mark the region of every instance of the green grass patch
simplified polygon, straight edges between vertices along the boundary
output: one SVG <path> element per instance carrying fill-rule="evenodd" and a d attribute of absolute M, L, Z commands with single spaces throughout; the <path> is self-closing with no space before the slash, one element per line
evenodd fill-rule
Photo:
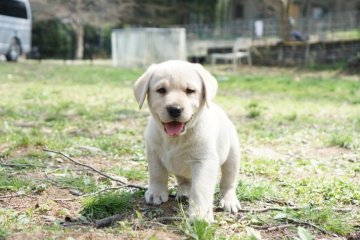
<path fill-rule="evenodd" d="M 29 131 L 18 130 L 14 130 L 14 133 L 10 135 L 10 141 L 12 144 L 12 149 L 23 148 L 29 147 L 31 146 L 36 147 L 40 147 L 45 146 L 46 142 L 43 135 L 37 130 L 33 129 Z"/>
<path fill-rule="evenodd" d="M 240 201 L 248 201 L 253 202 L 259 200 L 264 200 L 272 196 L 273 192 L 272 187 L 269 183 L 261 181 L 258 181 L 254 180 L 253 182 L 247 181 L 239 181 L 239 183 L 237 189 L 237 195 Z"/>
<path fill-rule="evenodd" d="M 350 81 L 337 78 L 317 76 L 307 76 L 300 79 L 295 77 L 297 73 L 292 73 L 287 72 L 281 75 L 277 74 L 271 74 L 265 75 L 264 73 L 254 74 L 244 74 L 240 77 L 236 75 L 231 76 L 229 80 L 220 82 L 220 86 L 224 91 L 226 88 L 228 94 L 232 93 L 237 94 L 241 91 L 253 92 L 266 95 L 271 94 L 272 96 L 277 95 L 284 97 L 290 97 L 295 100 L 299 99 L 300 100 L 308 99 L 322 101 L 346 101 L 350 103 L 354 103 L 354 99 L 358 99 L 360 95 L 360 91 L 358 90 L 356 81 Z"/>
<path fill-rule="evenodd" d="M 146 170 L 147 169 L 138 167 L 128 168 L 116 167 L 111 171 L 115 174 L 118 175 L 123 176 L 126 178 L 131 181 L 143 181 L 147 179 L 148 177 L 148 175 Z"/>
<path fill-rule="evenodd" d="M 2 239 L 1 237 L 6 237 L 11 235 L 12 231 L 16 230 L 17 232 L 23 230 L 28 230 L 31 224 L 31 214 L 30 212 L 26 212 L 24 213 L 15 211 L 11 209 L 8 209 L 0 208 L 0 235 L 0 239 Z"/>
<path fill-rule="evenodd" d="M 187 220 L 184 220 L 181 227 L 183 232 L 191 239 L 202 240 L 211 240 L 216 239 L 215 234 L 217 229 L 216 225 L 209 224 L 208 222 L 201 220 L 195 220 L 195 221 L 191 223 Z"/>
<path fill-rule="evenodd" d="M 57 178 L 56 180 L 60 186 L 72 189 L 75 189 L 84 193 L 89 193 L 98 190 L 98 185 L 92 177 L 90 176 L 85 175 L 73 176 L 69 175 L 71 176 L 66 176 Z"/>
<path fill-rule="evenodd" d="M 19 177 L 13 176 L 10 175 L 5 172 L 0 172 L 0 192 L 3 191 L 17 191 L 25 189 L 32 186 L 33 184 L 31 181 L 23 179 Z"/>
<path fill-rule="evenodd" d="M 260 175 L 264 176 L 273 177 L 278 175 L 283 163 L 281 160 L 271 159 L 257 158 L 253 158 L 251 159 L 244 159 L 242 163 L 242 167 L 243 167 L 246 174 L 253 175 Z"/>
<path fill-rule="evenodd" d="M 326 207 L 320 210 L 315 208 L 307 208 L 297 211 L 290 211 L 289 213 L 285 214 L 285 218 L 296 219 L 300 221 L 309 222 L 314 224 L 330 232 L 333 232 L 340 235 L 344 236 L 350 233 L 354 230 L 352 226 L 348 224 L 350 220 L 349 217 L 340 212 L 337 212 L 330 207 Z M 280 213 L 278 216 L 282 214 Z"/>
<path fill-rule="evenodd" d="M 264 107 L 261 107 L 259 103 L 254 101 L 253 101 L 249 103 L 246 108 L 247 110 L 247 114 L 245 115 L 249 118 L 256 118 L 260 117 L 264 109 Z"/>
<path fill-rule="evenodd" d="M 13 159 L 7 162 L 7 163 L 12 170 L 18 170 L 42 168 L 44 166 L 41 160 L 40 162 L 38 158 L 33 158 L 29 156 L 30 157 L 22 157 Z"/>
<path fill-rule="evenodd" d="M 355 130 L 360 131 L 360 116 L 357 116 L 354 121 L 354 126 Z"/>
<path fill-rule="evenodd" d="M 87 218 L 91 220 L 95 220 L 100 219 L 111 216 L 116 214 L 120 214 L 125 212 L 132 208 L 135 199 L 138 195 L 138 193 L 120 192 L 110 192 L 108 193 L 102 194 L 86 198 L 83 202 L 83 207 L 80 213 Z"/>
<path fill-rule="evenodd" d="M 349 149 L 353 147 L 353 143 L 354 143 L 352 135 L 342 132 L 341 132 L 338 131 L 330 135 L 329 144 L 332 146 L 340 146 L 338 147 Z"/>
<path fill-rule="evenodd" d="M 327 179 L 315 177 L 310 177 L 298 181 L 294 181 L 290 188 L 286 188 L 282 189 L 288 193 L 288 198 L 290 197 L 302 202 L 305 203 L 311 202 L 320 205 L 325 203 L 328 204 L 360 204 L 360 189 L 359 185 L 353 182 L 348 179 L 343 179 L 337 178 Z M 289 179 L 287 182 L 291 182 Z"/>

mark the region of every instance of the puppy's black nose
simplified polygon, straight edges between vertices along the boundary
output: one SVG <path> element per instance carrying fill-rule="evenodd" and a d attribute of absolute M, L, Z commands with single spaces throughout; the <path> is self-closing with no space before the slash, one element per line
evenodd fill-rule
<path fill-rule="evenodd" d="M 184 109 L 180 106 L 176 105 L 171 105 L 173 106 L 169 106 L 166 108 L 168 113 L 172 118 L 176 118 L 180 116 L 183 110 Z"/>

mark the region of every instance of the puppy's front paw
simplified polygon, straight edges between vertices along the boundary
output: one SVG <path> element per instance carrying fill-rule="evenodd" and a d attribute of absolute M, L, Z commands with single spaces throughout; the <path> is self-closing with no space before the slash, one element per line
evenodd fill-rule
<path fill-rule="evenodd" d="M 145 193 L 145 200 L 147 204 L 160 205 L 160 204 L 168 201 L 168 193 L 167 189 L 165 190 L 160 190 L 153 188 L 149 188 Z"/>
<path fill-rule="evenodd" d="M 225 209 L 225 210 L 230 212 L 237 213 L 241 208 L 240 202 L 238 200 L 235 193 L 228 193 L 221 198 L 220 203 L 220 207 Z"/>

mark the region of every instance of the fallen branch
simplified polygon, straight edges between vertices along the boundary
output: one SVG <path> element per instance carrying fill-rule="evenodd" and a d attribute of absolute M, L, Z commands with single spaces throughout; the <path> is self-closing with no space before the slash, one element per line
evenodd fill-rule
<path fill-rule="evenodd" d="M 319 231 L 324 234 L 330 234 L 326 230 L 314 224 L 313 223 L 300 221 L 292 218 L 286 218 L 287 223 L 291 223 L 297 225 L 308 226 L 313 228 Z M 259 218 L 259 219 L 267 225 L 268 225 L 267 227 L 254 227 L 257 229 L 267 231 L 281 230 L 292 226 L 291 224 L 285 224 L 276 226 L 269 226 L 269 224 L 263 220 Z"/>
<path fill-rule="evenodd" d="M 264 220 L 259 217 L 256 218 L 258 219 L 267 225 L 267 227 L 263 227 L 265 231 L 272 231 L 277 230 L 281 231 L 285 236 L 287 234 L 282 230 L 286 227 L 280 227 L 284 225 L 274 226 L 272 226 Z"/>
<path fill-rule="evenodd" d="M 116 214 L 116 215 L 108 217 L 98 220 L 95 221 L 95 227 L 98 228 L 102 228 L 107 227 L 112 225 L 116 222 L 121 220 L 124 216 L 124 214 Z"/>
<path fill-rule="evenodd" d="M 294 204 L 290 202 L 285 201 L 280 199 L 269 199 L 265 202 L 268 203 L 272 204 L 275 203 L 282 206 L 294 206 Z"/>
<path fill-rule="evenodd" d="M 133 188 L 140 190 L 147 190 L 147 188 L 140 186 L 131 184 L 127 184 L 124 182 L 118 179 L 112 177 L 96 169 L 91 166 L 78 162 L 67 155 L 59 151 L 56 151 L 47 149 L 43 149 L 43 151 L 53 153 L 60 155 L 70 161 L 77 165 L 85 167 L 100 175 L 113 181 L 121 183 L 124 186 L 122 187 Z"/>
<path fill-rule="evenodd" d="M 264 226 L 266 227 L 260 226 L 262 227 L 257 226 L 253 226 L 253 228 L 260 230 L 267 231 L 265 232 L 280 230 L 291 227 L 292 226 L 294 225 L 288 224 L 282 224 L 284 225 L 270 226 Z"/>
<path fill-rule="evenodd" d="M 66 222 L 68 221 L 60 223 L 62 225 L 60 226 L 66 227 L 81 226 L 88 226 L 92 224 L 90 223 L 81 221 L 75 222 Z"/>
<path fill-rule="evenodd" d="M 36 197 L 23 193 L 19 193 L 19 194 L 10 195 L 0 196 L 0 199 L 6 199 L 10 198 L 9 199 L 17 197 L 21 197 L 23 196 L 31 198 L 36 199 Z"/>
<path fill-rule="evenodd" d="M 264 230 L 268 232 L 270 231 L 273 231 L 280 230 L 291 227 L 293 225 L 289 224 L 283 224 L 285 225 L 281 225 L 269 227 L 266 229 Z"/>
<path fill-rule="evenodd" d="M 21 194 L 9 195 L 4 196 L 0 196 L 0 199 L 4 199 L 18 197 L 26 195 L 22 193 Z"/>
<path fill-rule="evenodd" d="M 158 222 L 172 222 L 177 221 L 181 221 L 185 218 L 179 217 L 174 216 L 176 217 L 163 217 L 155 218 L 154 220 Z"/>
<path fill-rule="evenodd" d="M 295 210 L 299 210 L 299 208 L 297 207 L 286 208 L 270 207 L 266 207 L 268 208 L 256 209 L 240 209 L 239 212 L 250 212 L 259 213 L 271 211 L 284 211 L 288 209 Z"/>
<path fill-rule="evenodd" d="M 54 166 L 37 165 L 33 164 L 16 164 L 10 163 L 6 164 L 4 163 L 0 163 L 0 166 L 14 168 L 23 168 L 27 167 L 42 168 L 58 168 Z"/>
<path fill-rule="evenodd" d="M 261 213 L 271 211 L 281 211 L 290 210 L 297 211 L 309 208 L 309 206 L 305 206 L 303 207 L 269 207 L 261 209 L 240 209 L 239 212 L 248 212 Z M 348 208 L 333 208 L 331 209 L 337 212 L 350 212 L 354 209 Z M 311 209 L 319 211 L 325 208 L 321 207 L 317 207 Z"/>
<path fill-rule="evenodd" d="M 314 224 L 308 222 L 304 222 L 296 220 L 291 218 L 287 218 L 287 221 L 300 225 L 309 226 L 319 231 L 324 234 L 329 234 L 329 232 L 322 228 Z"/>
<path fill-rule="evenodd" d="M 118 190 L 124 187 L 109 187 L 111 188 L 106 188 L 98 191 L 87 194 L 80 195 L 76 197 L 72 198 L 56 199 L 51 199 L 54 201 L 60 201 L 58 202 L 65 201 L 74 201 L 79 199 L 80 198 L 96 195 L 106 191 L 113 190 Z"/>

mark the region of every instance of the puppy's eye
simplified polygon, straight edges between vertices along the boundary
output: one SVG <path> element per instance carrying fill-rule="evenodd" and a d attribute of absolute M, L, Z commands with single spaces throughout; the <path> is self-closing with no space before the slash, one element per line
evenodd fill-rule
<path fill-rule="evenodd" d="M 195 93 L 195 90 L 193 89 L 187 88 L 186 91 L 187 94 L 191 94 Z"/>
<path fill-rule="evenodd" d="M 161 94 L 165 94 L 166 93 L 166 89 L 163 87 L 160 88 L 155 91 Z"/>

